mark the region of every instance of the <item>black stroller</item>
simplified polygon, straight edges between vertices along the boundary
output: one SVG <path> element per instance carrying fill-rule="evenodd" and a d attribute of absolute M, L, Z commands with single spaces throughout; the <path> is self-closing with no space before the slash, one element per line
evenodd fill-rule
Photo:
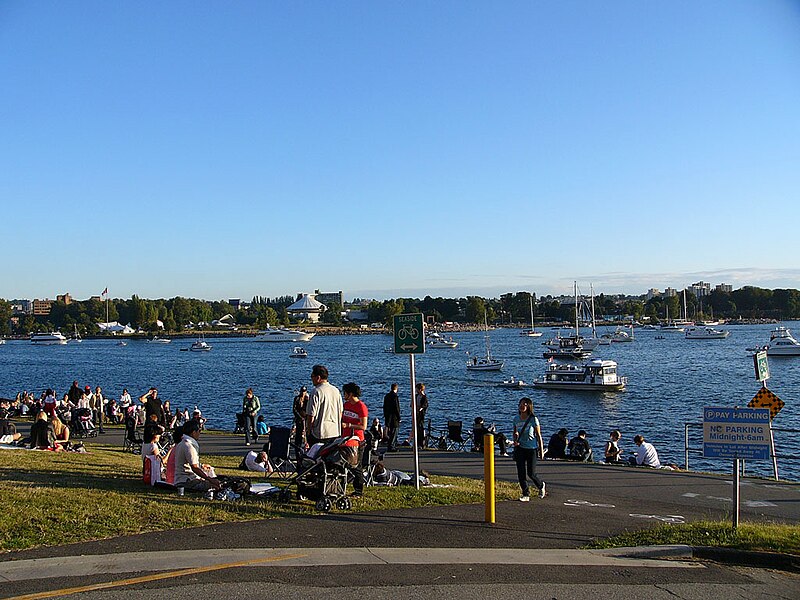
<path fill-rule="evenodd" d="M 79 408 L 73 411 L 72 418 L 70 422 L 71 436 L 74 438 L 83 438 L 96 437 L 98 433 L 94 426 L 91 409 L 87 408 Z"/>
<path fill-rule="evenodd" d="M 329 512 L 334 506 L 340 510 L 349 510 L 352 504 L 347 494 L 347 484 L 351 469 L 358 466 L 358 445 L 359 441 L 357 437 L 340 437 L 325 445 L 316 445 L 307 453 L 302 456 L 295 476 L 292 480 L 297 486 L 297 499 L 308 499 L 316 501 L 315 508 L 322 512 Z"/>

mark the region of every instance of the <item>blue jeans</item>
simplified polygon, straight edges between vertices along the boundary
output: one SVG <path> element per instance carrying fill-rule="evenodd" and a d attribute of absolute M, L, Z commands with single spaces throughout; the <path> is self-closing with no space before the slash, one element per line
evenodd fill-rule
<path fill-rule="evenodd" d="M 529 496 L 528 478 L 532 481 L 539 491 L 542 489 L 543 484 L 536 473 L 537 457 L 538 450 L 525 448 L 517 445 L 514 450 L 514 459 L 516 463 L 518 479 L 522 492 L 522 496 Z"/>

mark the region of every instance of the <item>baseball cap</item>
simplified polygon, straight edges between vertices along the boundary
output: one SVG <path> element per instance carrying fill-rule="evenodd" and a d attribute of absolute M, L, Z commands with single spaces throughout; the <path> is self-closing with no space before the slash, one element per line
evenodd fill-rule
<path fill-rule="evenodd" d="M 84 389 L 90 391 L 91 391 L 91 387 L 88 385 L 86 385 Z"/>

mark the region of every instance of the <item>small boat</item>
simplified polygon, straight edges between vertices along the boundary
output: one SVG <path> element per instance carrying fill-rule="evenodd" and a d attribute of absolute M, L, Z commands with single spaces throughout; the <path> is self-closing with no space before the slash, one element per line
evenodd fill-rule
<path fill-rule="evenodd" d="M 633 325 L 630 326 L 630 334 L 622 327 L 617 327 L 616 331 L 612 334 L 611 341 L 614 343 L 620 343 L 633 342 L 635 338 L 634 337 Z"/>
<path fill-rule="evenodd" d="M 266 330 L 260 331 L 258 335 L 255 337 L 255 341 L 260 342 L 303 342 L 310 341 L 315 335 L 315 333 L 309 333 L 297 330 L 292 330 L 281 328 L 272 328 L 268 326 Z"/>
<path fill-rule="evenodd" d="M 730 335 L 730 331 L 715 329 L 711 327 L 702 327 L 692 326 L 687 329 L 685 333 L 685 339 L 725 339 Z"/>
<path fill-rule="evenodd" d="M 591 350 L 585 347 L 583 337 L 570 336 L 568 337 L 558 338 L 558 346 L 549 345 L 547 350 L 543 352 L 543 357 L 549 359 L 582 359 L 587 357 L 591 354 Z M 600 343 L 600 337 L 596 341 Z"/>
<path fill-rule="evenodd" d="M 151 339 L 147 342 L 163 344 L 171 343 L 172 340 L 168 338 L 159 338 L 158 336 L 155 336 Z"/>
<path fill-rule="evenodd" d="M 0 339 L 0 345 L 4 345 L 6 344 L 6 340 L 4 339 Z"/>
<path fill-rule="evenodd" d="M 293 349 L 289 355 L 290 358 L 307 358 L 309 353 L 303 348 L 298 346 L 293 348 Z"/>
<path fill-rule="evenodd" d="M 74 325 L 74 332 L 73 337 L 69 339 L 69 342 L 77 343 L 81 343 L 82 339 L 77 329 L 77 325 Z"/>
<path fill-rule="evenodd" d="M 120 341 L 115 345 L 122 347 L 127 346 L 127 342 L 125 341 Z"/>
<path fill-rule="evenodd" d="M 30 340 L 33 345 L 65 345 L 68 341 L 66 337 L 59 331 L 54 331 L 47 333 L 35 333 L 30 335 Z"/>
<path fill-rule="evenodd" d="M 767 354 L 771 356 L 800 356 L 800 343 L 791 334 L 790 329 L 780 326 L 772 331 L 769 344 L 767 346 Z"/>
<path fill-rule="evenodd" d="M 599 340 L 599 344 L 602 345 L 610 345 L 613 341 L 613 334 L 609 333 L 604 333 L 598 338 Z"/>
<path fill-rule="evenodd" d="M 533 382 L 534 387 L 548 389 L 572 390 L 581 391 L 620 391 L 624 389 L 627 383 L 627 378 L 619 376 L 617 372 L 617 362 L 610 360 L 594 359 L 581 366 L 559 364 L 554 362 L 550 363 L 544 375 Z"/>
<path fill-rule="evenodd" d="M 395 352 L 395 351 L 393 346 L 389 346 L 384 348 L 383 352 L 386 353 L 394 354 Z"/>
<path fill-rule="evenodd" d="M 429 348 L 447 348 L 452 349 L 457 347 L 458 343 L 451 338 L 447 339 L 435 332 L 428 334 L 427 339 L 427 344 Z"/>
<path fill-rule="evenodd" d="M 467 362 L 466 367 L 468 370 L 477 371 L 498 371 L 502 369 L 504 364 L 504 361 L 496 359 L 491 356 L 489 333 L 488 332 L 488 318 L 485 312 L 485 332 L 486 356 L 485 358 L 480 358 L 476 356 Z"/>
<path fill-rule="evenodd" d="M 189 351 L 194 352 L 206 352 L 211 350 L 212 346 L 206 342 L 202 335 L 194 342 L 193 342 L 189 348 Z"/>
<path fill-rule="evenodd" d="M 506 380 L 496 385 L 499 387 L 509 389 L 518 389 L 523 388 L 529 386 L 522 379 L 516 379 L 513 375 L 510 380 Z"/>

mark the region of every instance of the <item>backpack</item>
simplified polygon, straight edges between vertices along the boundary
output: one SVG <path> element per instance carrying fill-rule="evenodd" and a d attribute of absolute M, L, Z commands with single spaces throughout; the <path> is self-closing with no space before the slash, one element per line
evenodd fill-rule
<path fill-rule="evenodd" d="M 249 493 L 251 485 L 251 483 L 249 479 L 241 477 L 219 476 L 218 478 L 222 486 L 222 490 L 230 490 L 242 496 Z"/>

